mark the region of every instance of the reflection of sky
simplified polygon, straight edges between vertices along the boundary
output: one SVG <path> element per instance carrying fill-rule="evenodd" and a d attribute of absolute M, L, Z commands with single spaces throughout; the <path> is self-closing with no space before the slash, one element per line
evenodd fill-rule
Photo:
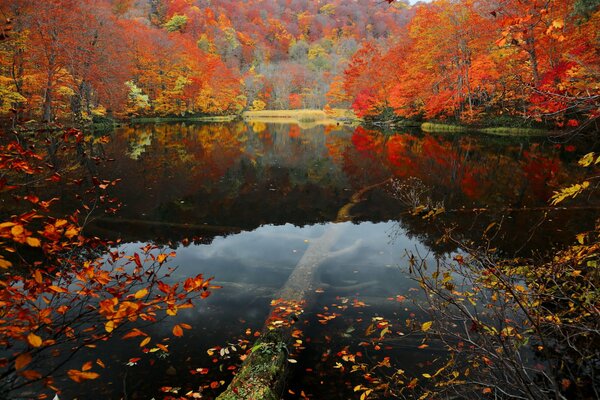
<path fill-rule="evenodd" d="M 259 288 L 275 290 L 283 286 L 287 278 L 311 243 L 321 240 L 335 224 L 331 223 L 299 227 L 288 224 L 279 226 L 267 225 L 260 227 L 253 231 L 222 237 L 217 237 L 209 244 L 182 246 L 176 247 L 177 257 L 172 263 L 178 266 L 171 278 L 178 279 L 202 273 L 207 277 L 213 276 L 218 283 L 227 289 L 227 283 L 237 286 L 241 284 L 255 289 Z M 358 268 L 391 268 L 401 264 L 406 250 L 415 251 L 425 254 L 427 250 L 416 240 L 407 238 L 401 231 L 398 235 L 398 225 L 392 221 L 383 223 L 366 222 L 355 224 L 349 222 L 335 225 L 340 234 L 329 255 L 324 255 L 322 268 L 342 269 L 335 273 L 352 275 Z M 126 244 L 121 250 L 135 251 L 141 244 Z M 213 299 L 217 300 L 219 291 L 217 291 Z"/>
<path fill-rule="evenodd" d="M 315 303 L 306 307 L 306 318 L 319 312 L 323 305 L 337 303 L 342 296 L 374 303 L 364 311 L 371 315 L 384 315 L 391 310 L 401 313 L 404 307 L 385 299 L 400 294 L 409 297 L 409 288 L 415 285 L 397 266 L 406 266 L 405 250 L 417 250 L 423 254 L 427 251 L 417 240 L 409 239 L 394 221 L 379 223 L 366 222 L 357 224 L 349 222 L 338 224 L 330 223 L 300 227 L 289 224 L 277 226 L 265 225 L 254 230 L 224 237 L 216 237 L 211 243 L 176 247 L 177 256 L 169 265 L 178 267 L 170 278 L 180 280 L 199 273 L 215 277 L 215 283 L 224 287 L 215 291 L 205 300 L 200 301 L 194 309 L 181 310 L 176 317 L 170 317 L 144 330 L 155 340 L 168 336 L 175 323 L 189 323 L 194 329 L 185 332 L 184 337 L 169 340 L 171 355 L 163 361 L 158 360 L 155 367 L 148 369 L 145 357 L 141 367 L 128 369 L 128 385 L 137 385 L 141 394 L 149 395 L 156 392 L 158 387 L 185 385 L 190 379 L 203 378 L 186 374 L 184 370 L 200 367 L 215 367 L 205 351 L 209 348 L 234 342 L 236 337 L 243 336 L 246 329 L 260 330 L 269 312 L 270 301 L 277 296 L 277 291 L 284 285 L 295 266 L 313 243 L 333 237 L 338 238 L 318 262 L 316 277 L 325 293 L 315 294 Z M 66 396 L 92 390 L 92 386 L 105 390 L 103 398 L 115 398 L 120 389 L 123 365 L 130 357 L 139 357 L 138 339 L 126 341 L 113 340 L 74 359 L 72 367 L 78 367 L 86 360 L 100 358 L 106 362 L 107 368 L 99 380 L 71 387 L 67 381 Z M 318 357 L 324 350 L 323 345 L 316 341 L 306 351 L 308 356 Z M 127 243 L 119 248 L 127 253 L 137 252 L 143 243 Z M 355 314 L 364 310 L 349 308 L 344 316 L 349 322 L 363 315 Z M 167 377 L 164 372 L 169 365 L 175 366 L 180 375 Z M 319 327 L 326 334 L 334 335 L 334 325 Z"/>

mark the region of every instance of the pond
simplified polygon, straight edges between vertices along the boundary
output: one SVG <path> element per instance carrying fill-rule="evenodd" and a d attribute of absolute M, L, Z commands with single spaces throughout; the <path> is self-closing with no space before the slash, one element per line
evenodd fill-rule
<path fill-rule="evenodd" d="M 135 125 L 116 129 L 102 151 L 112 160 L 97 173 L 104 179 L 122 179 L 110 192 L 123 203 L 115 216 L 99 215 L 85 228 L 87 233 L 107 239 L 122 238 L 121 250 L 132 252 L 150 242 L 177 251 L 173 280 L 202 273 L 221 287 L 196 307 L 147 328 L 152 337 L 167 337 L 175 323 L 187 323 L 194 328 L 169 341 L 170 355 L 141 354 L 136 342 L 113 340 L 76 357 L 72 365 L 100 357 L 106 366 L 101 379 L 76 385 L 67 383 L 63 398 L 87 398 L 92 391 L 100 398 L 160 398 L 162 389 L 183 393 L 203 387 L 204 398 L 213 398 L 231 379 L 243 350 L 263 327 L 272 303 L 306 252 L 314 251 L 313 244 L 329 239 L 328 246 L 318 248 L 315 288 L 298 323 L 303 339 L 284 397 L 297 398 L 301 393 L 316 398 L 340 399 L 351 398 L 354 381 L 343 358 L 349 353 L 365 362 L 377 351 L 386 352 L 394 365 L 417 374 L 426 370 L 430 358 L 443 351 L 435 346 L 419 349 L 419 339 L 403 336 L 404 321 L 420 313 L 412 300 L 418 296 L 417 285 L 407 273 L 407 255 L 414 252 L 432 261 L 461 251 L 460 244 L 488 244 L 505 257 L 543 257 L 553 249 L 573 242 L 577 233 L 592 226 L 598 210 L 584 201 L 571 208 L 550 208 L 547 201 L 554 191 L 584 174 L 575 163 L 581 153 L 575 148 L 540 140 L 424 134 L 418 131 L 381 132 L 360 127 L 328 126 L 303 129 L 296 125 L 234 122 L 225 124 L 175 124 Z M 390 322 L 392 328 L 379 351 L 362 347 L 374 317 Z M 438 216 L 427 216 L 429 210 L 441 210 Z M 134 365 L 126 365 L 131 358 L 142 358 Z M 444 240 L 450 230 L 455 241 Z M 231 354 L 220 354 L 223 346 Z"/>

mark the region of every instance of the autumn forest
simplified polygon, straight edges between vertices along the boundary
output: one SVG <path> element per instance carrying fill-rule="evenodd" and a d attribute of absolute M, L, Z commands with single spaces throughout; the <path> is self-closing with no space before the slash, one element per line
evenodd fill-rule
<path fill-rule="evenodd" d="M 462 399 L 589 400 L 600 396 L 600 0 L 0 0 L 0 399 L 144 399 L 291 400 Z"/>
<path fill-rule="evenodd" d="M 320 2 L 295 0 L 285 1 L 72 1 L 33 2 L 4 0 L 2 7 L 4 21 L 0 71 L 2 100 L 0 111 L 6 116 L 51 119 L 92 119 L 96 116 L 185 115 L 238 113 L 243 110 L 351 107 L 362 118 L 388 113 L 406 118 L 454 120 L 472 123 L 495 117 L 529 119 L 571 128 L 596 117 L 598 90 L 597 4 L 591 0 L 553 1 L 438 1 L 413 7 L 401 1 L 378 5 L 369 0 Z"/>

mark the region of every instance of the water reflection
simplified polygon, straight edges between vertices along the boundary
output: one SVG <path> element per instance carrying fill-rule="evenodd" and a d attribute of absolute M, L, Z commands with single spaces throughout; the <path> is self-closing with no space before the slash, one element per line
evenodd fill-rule
<path fill-rule="evenodd" d="M 172 279 L 179 279 L 202 272 L 223 286 L 197 308 L 180 312 L 177 317 L 147 329 L 154 338 L 167 337 L 174 323 L 187 323 L 195 327 L 182 338 L 170 341 L 170 358 L 145 357 L 138 367 L 124 367 L 129 358 L 139 356 L 138 348 L 116 339 L 72 361 L 76 366 L 97 356 L 108 364 L 102 380 L 67 387 L 66 398 L 93 391 L 107 397 L 152 398 L 162 386 L 182 386 L 184 392 L 206 384 L 205 377 L 188 373 L 199 368 L 210 368 L 210 381 L 229 380 L 232 372 L 208 355 L 205 349 L 243 337 L 253 341 L 252 333 L 261 328 L 270 309 L 270 300 L 276 296 L 306 249 L 337 221 L 343 208 L 352 221 L 336 225 L 341 231 L 340 238 L 320 266 L 316 276 L 321 291 L 301 322 L 314 343 L 302 354 L 303 367 L 322 364 L 322 354 L 329 343 L 345 344 L 359 321 L 375 315 L 402 321 L 415 311 L 414 306 L 387 300 L 399 295 L 414 296 L 414 284 L 403 271 L 407 249 L 435 258 L 457 249 L 457 243 L 440 241 L 450 227 L 457 239 L 479 241 L 491 222 L 502 222 L 494 230 L 493 245 L 508 255 L 550 250 L 554 244 L 572 243 L 575 234 L 594 222 L 595 206 L 580 198 L 578 207 L 567 210 L 547 208 L 547 197 L 560 186 L 579 178 L 580 171 L 570 162 L 577 158 L 573 152 L 541 142 L 501 141 L 469 136 L 437 136 L 403 132 L 391 134 L 360 128 L 335 127 L 302 129 L 292 125 L 236 122 L 225 124 L 173 124 L 132 126 L 118 129 L 102 151 L 115 160 L 98 172 L 105 179 L 122 179 L 120 184 L 109 189 L 124 205 L 116 216 L 97 216 L 87 230 L 104 238 L 124 238 L 124 250 L 133 251 L 148 241 L 168 246 L 178 251 Z M 406 202 L 401 201 L 391 182 L 403 182 L 411 178 L 424 186 L 423 194 L 435 204 L 443 204 L 446 211 L 433 220 L 412 214 Z M 343 382 L 321 376 L 316 366 L 313 372 L 299 371 L 292 385 L 327 398 L 344 398 Z M 414 352 L 415 345 L 396 345 L 389 351 L 395 365 L 420 374 L 418 363 L 437 349 Z M 325 327 L 316 322 L 315 315 L 334 304 L 357 304 L 362 301 L 364 307 L 346 307 L 343 315 Z M 219 391 L 206 391 L 207 399 Z"/>
<path fill-rule="evenodd" d="M 100 218 L 94 225 L 94 231 L 109 237 L 121 236 L 130 241 L 180 241 L 185 238 L 202 237 L 205 243 L 215 236 L 251 230 L 265 224 L 281 225 L 289 223 L 299 226 L 336 220 L 338 212 L 358 190 L 391 178 L 402 181 L 415 176 L 428 190 L 427 195 L 447 209 L 436 224 L 411 215 L 387 184 L 367 191 L 351 209 L 354 221 L 378 221 L 399 220 L 402 227 L 441 254 L 454 248 L 439 242 L 443 230 L 441 226 L 452 227 L 460 238 L 476 240 L 490 223 L 504 218 L 503 228 L 496 237 L 498 246 L 509 254 L 550 247 L 547 243 L 556 244 L 569 242 L 580 227 L 588 222 L 589 208 L 583 211 L 548 209 L 547 201 L 552 192 L 565 183 L 578 179 L 582 171 L 567 162 L 577 158 L 573 153 L 544 142 L 510 141 L 468 136 L 438 136 L 409 133 L 386 134 L 362 128 L 318 127 L 302 130 L 293 125 L 236 122 L 227 124 L 173 124 L 133 126 L 117 130 L 106 150 L 115 160 L 102 174 L 112 179 L 123 178 L 114 195 L 125 203 L 117 218 Z M 557 233 L 548 237 L 548 230 Z"/>

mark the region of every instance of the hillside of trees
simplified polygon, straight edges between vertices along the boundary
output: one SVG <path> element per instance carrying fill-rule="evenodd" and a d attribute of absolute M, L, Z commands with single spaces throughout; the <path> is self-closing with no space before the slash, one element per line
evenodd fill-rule
<path fill-rule="evenodd" d="M 3 1 L 0 9 L 4 20 L 0 45 L 0 114 L 20 120 L 33 118 L 89 120 L 94 116 L 130 117 L 143 115 L 162 116 L 213 114 L 234 114 L 244 110 L 352 107 L 360 117 L 374 117 L 384 114 L 416 119 L 449 119 L 473 124 L 492 117 L 499 121 L 524 117 L 563 128 L 593 124 L 599 113 L 600 17 L 597 0 L 536 1 L 502 0 L 441 0 L 409 6 L 407 2 L 284 0 L 213 1 L 207 0 L 53 0 L 40 3 L 20 0 Z"/>
<path fill-rule="evenodd" d="M 5 20 L 2 30 L 0 76 L 1 114 L 18 114 L 20 119 L 40 116 L 47 121 L 60 118 L 88 119 L 92 116 L 109 114 L 117 116 L 207 114 L 234 113 L 243 109 L 324 107 L 332 76 L 340 74 L 364 39 L 382 43 L 408 21 L 404 3 L 377 7 L 370 0 L 317 2 L 302 0 L 269 1 L 257 0 L 238 2 L 229 0 L 214 2 L 208 0 L 192 1 L 181 0 L 97 1 L 53 0 L 41 3 L 18 0 L 3 1 L 0 9 Z"/>
<path fill-rule="evenodd" d="M 543 121 L 559 128 L 575 128 L 583 121 L 591 126 L 600 114 L 600 45 L 600 2 L 596 0 L 532 1 L 508 0 L 465 0 L 455 1 L 439 0 L 416 8 L 410 23 L 395 35 L 389 49 L 368 41 L 358 51 L 330 94 L 330 100 L 334 105 L 349 102 L 360 116 L 373 116 L 387 110 L 405 118 L 451 119 L 469 123 L 492 117 L 499 121 L 523 116 L 535 121 Z"/>

